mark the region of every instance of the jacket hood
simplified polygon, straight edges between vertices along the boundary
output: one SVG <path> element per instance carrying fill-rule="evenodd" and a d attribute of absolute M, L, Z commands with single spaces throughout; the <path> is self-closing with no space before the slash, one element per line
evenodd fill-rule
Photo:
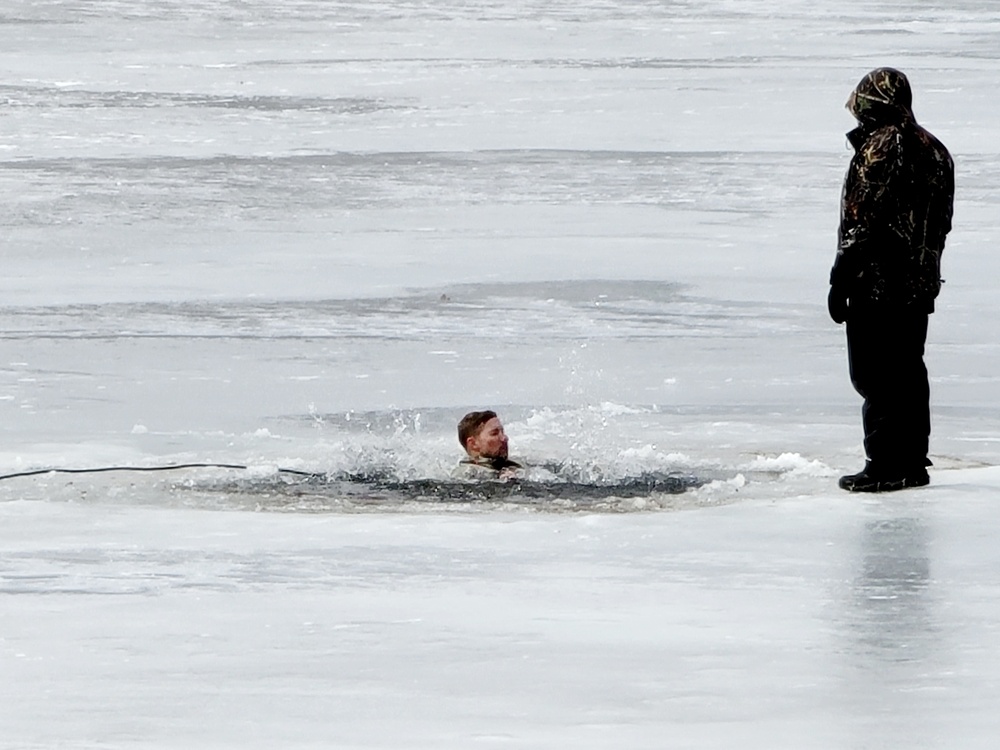
<path fill-rule="evenodd" d="M 892 68 L 885 67 L 872 70 L 859 82 L 846 103 L 846 107 L 857 120 L 864 124 L 887 124 L 913 118 L 912 108 L 912 92 L 907 77 L 901 72 Z"/>

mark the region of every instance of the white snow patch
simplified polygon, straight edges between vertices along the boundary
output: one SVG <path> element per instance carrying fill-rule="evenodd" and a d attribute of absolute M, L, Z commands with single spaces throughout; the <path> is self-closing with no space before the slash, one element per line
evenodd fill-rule
<path fill-rule="evenodd" d="M 805 458 L 797 453 L 788 452 L 775 456 L 758 456 L 746 467 L 749 472 L 764 472 L 775 473 L 795 477 L 827 477 L 837 474 L 834 470 L 819 460 Z"/>

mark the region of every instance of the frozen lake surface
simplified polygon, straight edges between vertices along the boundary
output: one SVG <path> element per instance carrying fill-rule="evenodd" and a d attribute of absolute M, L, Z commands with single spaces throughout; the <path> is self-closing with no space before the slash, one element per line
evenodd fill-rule
<path fill-rule="evenodd" d="M 1000 433 L 996 208 L 1000 201 L 1000 138 L 995 91 L 1000 15 L 992 3 L 808 2 L 320 2 L 25 2 L 0 3 L 0 250 L 0 476 L 43 469 L 216 463 L 249 468 L 18 476 L 0 485 L 0 747 L 768 747 L 991 747 L 998 728 L 996 513 Z M 826 318 L 825 298 L 851 121 L 842 104 L 865 71 L 889 63 L 909 73 L 918 118 L 950 147 L 957 164 L 956 224 L 943 259 L 946 282 L 927 342 L 934 417 L 932 487 L 891 497 L 852 498 L 836 490 L 836 476 L 861 467 L 860 401 L 848 383 L 842 330 Z M 498 409 L 516 455 L 535 468 L 525 484 L 464 490 L 448 478 L 460 455 L 454 425 L 468 409 Z"/>
<path fill-rule="evenodd" d="M 4 607 L 0 615 L 4 746 L 11 747 L 398 747 L 769 748 L 992 747 L 997 735 L 997 520 L 994 503 L 1000 480 L 995 468 L 936 473 L 931 489 L 884 498 L 846 500 L 829 492 L 787 501 L 751 501 L 683 512 L 608 514 L 266 514 L 73 503 L 11 502 L 0 504 Z"/>

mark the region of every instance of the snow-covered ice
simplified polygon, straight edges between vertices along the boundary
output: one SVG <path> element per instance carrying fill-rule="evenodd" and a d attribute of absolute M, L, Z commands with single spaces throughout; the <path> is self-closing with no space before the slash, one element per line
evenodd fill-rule
<path fill-rule="evenodd" d="M 273 514 L 17 501 L 0 504 L 4 606 L 0 614 L 4 745 L 10 747 L 334 747 L 376 748 L 559 747 L 705 748 L 991 747 L 997 735 L 998 523 L 994 505 L 1000 474 L 993 468 L 939 473 L 928 490 L 860 500 L 825 492 L 781 501 L 752 501 L 672 514 Z"/>

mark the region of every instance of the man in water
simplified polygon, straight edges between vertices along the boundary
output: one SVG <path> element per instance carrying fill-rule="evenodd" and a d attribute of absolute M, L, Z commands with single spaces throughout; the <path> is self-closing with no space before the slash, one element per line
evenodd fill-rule
<path fill-rule="evenodd" d="M 522 466 L 508 458 L 508 440 L 502 424 L 494 411 L 485 410 L 471 412 L 465 415 L 458 425 L 458 438 L 467 455 L 461 462 L 456 470 L 456 475 L 462 478 L 511 479 L 522 475 Z"/>
<path fill-rule="evenodd" d="M 928 374 L 923 359 L 929 317 L 941 287 L 940 260 L 951 224 L 954 192 L 954 166 L 948 150 L 934 136 L 916 123 L 911 107 L 912 95 L 906 75 L 892 68 L 879 68 L 864 76 L 845 105 L 860 124 L 847 135 L 856 152 L 847 171 L 842 197 L 838 252 L 831 272 L 828 308 L 835 323 L 846 322 L 849 368 L 853 386 L 863 398 L 864 444 L 868 460 L 862 472 L 841 477 L 839 487 L 852 492 L 881 492 L 926 485 L 930 426 Z"/>

